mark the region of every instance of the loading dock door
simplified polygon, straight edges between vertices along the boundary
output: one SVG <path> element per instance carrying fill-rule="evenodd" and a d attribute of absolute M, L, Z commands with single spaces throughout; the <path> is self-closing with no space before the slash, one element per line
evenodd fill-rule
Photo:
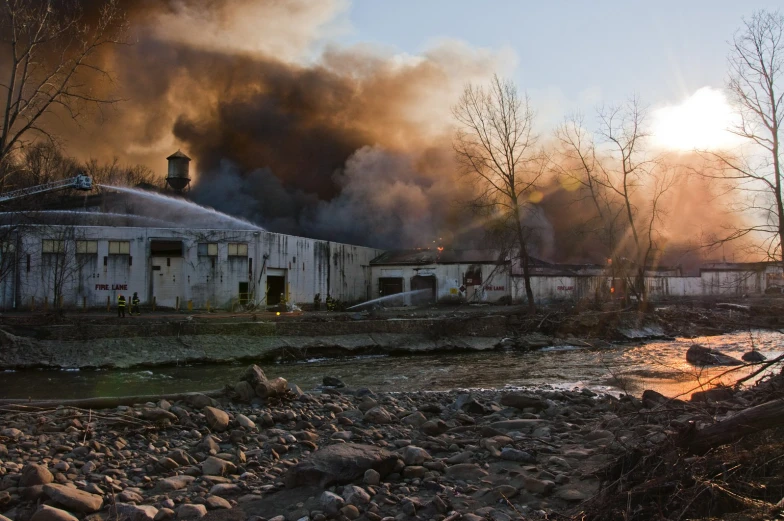
<path fill-rule="evenodd" d="M 417 305 L 431 303 L 436 301 L 436 280 L 435 276 L 424 276 L 416 275 L 411 280 L 411 288 L 412 292 L 419 291 L 418 293 L 412 293 L 411 298 L 412 304 Z"/>
<path fill-rule="evenodd" d="M 182 257 L 183 253 L 183 241 L 171 240 L 151 240 L 150 245 L 152 292 L 158 306 L 175 308 L 178 298 L 185 299 L 183 269 L 184 261 Z"/>
<path fill-rule="evenodd" d="M 403 292 L 403 278 L 381 277 L 379 280 L 379 292 L 380 296 L 386 296 L 401 293 Z"/>
<path fill-rule="evenodd" d="M 269 275 L 267 277 L 267 305 L 278 305 L 281 301 L 281 296 L 285 294 L 285 276 Z"/>

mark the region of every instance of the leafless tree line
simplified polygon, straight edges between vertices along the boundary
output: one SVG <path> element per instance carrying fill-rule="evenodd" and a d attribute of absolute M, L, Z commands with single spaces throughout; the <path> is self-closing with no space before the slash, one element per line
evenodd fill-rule
<path fill-rule="evenodd" d="M 648 111 L 637 97 L 620 104 L 598 107 L 593 125 L 581 114 L 569 116 L 554 132 L 555 147 L 545 150 L 534 130 L 534 113 L 527 95 L 520 95 L 515 84 L 495 76 L 487 87 L 468 85 L 453 111 L 458 128 L 452 143 L 462 172 L 473 187 L 473 199 L 467 203 L 486 219 L 489 233 L 500 239 L 521 263 L 529 308 L 536 309 L 530 279 L 534 262 L 531 255 L 538 231 L 536 206 L 542 199 L 546 173 L 552 173 L 564 189 L 573 192 L 573 199 L 591 210 L 584 214 L 583 232 L 593 237 L 605 254 L 609 275 L 623 280 L 626 291 L 643 305 L 648 299 L 645 281 L 646 270 L 656 266 L 665 248 L 669 198 L 678 188 L 682 169 L 652 152 L 646 143 L 650 135 L 647 123 Z M 751 225 L 728 227 L 723 235 L 704 238 L 702 246 L 708 250 L 739 238 L 752 239 L 756 255 L 784 264 L 784 202 L 779 131 L 784 120 L 784 14 L 761 11 L 754 14 L 735 35 L 729 57 L 728 89 L 740 115 L 740 124 L 729 130 L 746 142 L 737 151 L 696 151 L 705 162 L 698 168 L 685 168 L 692 174 L 713 181 L 720 192 L 734 192 L 730 210 L 747 215 Z"/>

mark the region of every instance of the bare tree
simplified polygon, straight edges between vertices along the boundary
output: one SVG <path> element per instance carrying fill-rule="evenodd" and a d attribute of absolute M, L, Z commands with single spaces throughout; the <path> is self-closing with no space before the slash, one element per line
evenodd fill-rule
<path fill-rule="evenodd" d="M 496 74 L 487 88 L 468 84 L 452 112 L 459 126 L 452 144 L 464 175 L 473 183 L 474 195 L 471 204 L 476 211 L 488 213 L 515 237 L 515 244 L 522 268 L 528 305 L 530 310 L 536 310 L 531 281 L 530 243 L 533 238 L 534 228 L 526 225 L 526 217 L 530 217 L 533 202 L 537 201 L 538 184 L 543 174 L 544 164 L 541 153 L 536 149 L 537 137 L 533 131 L 534 115 L 527 96 L 520 96 L 514 82 L 500 79 Z"/>
<path fill-rule="evenodd" d="M 643 306 L 648 299 L 645 281 L 646 271 L 662 251 L 663 243 L 660 227 L 665 212 L 664 203 L 665 196 L 675 184 L 676 178 L 673 171 L 669 169 L 657 158 L 649 158 L 645 152 L 644 143 L 648 135 L 645 127 L 646 113 L 638 99 L 634 98 L 623 104 L 604 108 L 599 111 L 599 134 L 608 148 L 607 156 L 595 163 L 600 175 L 600 184 L 614 194 L 621 207 L 622 235 L 616 245 L 611 258 L 622 261 L 624 257 L 632 261 L 621 267 L 626 274 L 630 268 L 633 275 L 625 275 L 629 282 L 627 286 Z"/>
<path fill-rule="evenodd" d="M 106 0 L 101 6 L 96 18 L 91 22 L 85 21 L 79 0 L 3 0 L 0 4 L 0 94 L 2 114 L 2 126 L 0 130 L 0 174 L 7 173 L 12 155 L 32 142 L 42 139 L 55 143 L 57 138 L 46 116 L 52 115 L 78 120 L 88 106 L 99 107 L 115 103 L 117 99 L 101 94 L 102 89 L 96 88 L 96 81 L 112 81 L 109 72 L 102 65 L 98 55 L 103 48 L 120 43 L 127 23 L 115 0 Z M 4 182 L 4 177 L 0 182 L 0 189 Z"/>
<path fill-rule="evenodd" d="M 700 173 L 709 178 L 726 180 L 724 191 L 732 191 L 738 195 L 730 209 L 734 212 L 751 216 L 751 224 L 733 227 L 723 237 L 716 237 L 709 241 L 709 246 L 716 246 L 736 239 L 754 237 L 762 239 L 756 250 L 771 260 L 783 262 L 782 249 L 784 242 L 784 197 L 782 193 L 782 156 L 780 132 L 784 119 L 784 13 L 759 11 L 746 21 L 734 37 L 728 59 L 729 67 L 728 90 L 737 109 L 739 122 L 729 131 L 744 140 L 745 145 L 732 152 L 703 151 L 699 153 L 708 161 Z"/>

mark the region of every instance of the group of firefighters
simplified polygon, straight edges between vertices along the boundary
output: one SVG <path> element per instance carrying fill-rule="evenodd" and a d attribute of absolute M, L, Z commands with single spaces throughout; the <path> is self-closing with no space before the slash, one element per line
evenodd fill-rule
<path fill-rule="evenodd" d="M 328 294 L 325 302 L 327 311 L 336 311 L 338 302 L 334 299 Z M 320 293 L 317 293 L 314 298 L 314 311 L 320 311 L 321 307 L 321 297 Z"/>
<path fill-rule="evenodd" d="M 140 300 L 136 292 L 134 292 L 130 302 L 131 306 L 129 315 L 140 315 L 140 310 L 139 306 Z M 117 304 L 118 317 L 125 317 L 126 299 L 124 295 L 120 294 L 118 297 Z"/>

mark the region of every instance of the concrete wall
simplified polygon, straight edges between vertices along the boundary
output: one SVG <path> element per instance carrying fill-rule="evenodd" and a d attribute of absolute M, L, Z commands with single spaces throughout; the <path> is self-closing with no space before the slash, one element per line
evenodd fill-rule
<path fill-rule="evenodd" d="M 183 309 L 190 300 L 195 308 L 207 307 L 228 308 L 239 299 L 241 288 L 247 287 L 247 298 L 263 306 L 267 300 L 267 276 L 273 274 L 285 277 L 285 293 L 288 300 L 297 303 L 312 303 L 315 295 L 320 292 L 322 303 L 329 292 L 335 298 L 348 302 L 366 301 L 369 290 L 369 262 L 382 252 L 376 249 L 251 230 L 182 230 L 163 228 L 27 226 L 19 230 L 13 270 L 0 281 L 0 304 L 4 309 L 38 307 L 46 301 L 52 306 L 59 288 L 65 306 L 105 306 L 108 300 L 113 307 L 120 293 L 128 298 L 136 291 L 144 305 L 150 305 L 154 296 L 159 307 L 174 307 L 178 301 Z M 154 240 L 182 241 L 182 255 L 154 255 L 150 246 Z M 64 247 L 60 253 L 44 253 L 43 239 L 63 240 Z M 75 251 L 77 241 L 97 241 L 97 253 L 84 254 Z M 109 253 L 110 241 L 128 241 L 128 254 Z M 216 244 L 218 255 L 199 255 L 199 243 Z M 230 244 L 247 244 L 247 255 L 229 255 Z"/>

